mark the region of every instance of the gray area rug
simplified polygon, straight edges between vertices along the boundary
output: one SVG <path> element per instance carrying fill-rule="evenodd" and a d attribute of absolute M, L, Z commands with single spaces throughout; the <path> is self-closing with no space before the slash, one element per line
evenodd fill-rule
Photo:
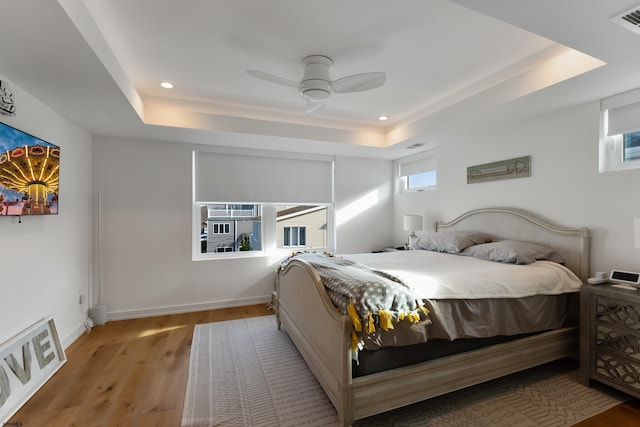
<path fill-rule="evenodd" d="M 189 373 L 182 423 L 182 427 L 229 426 L 331 426 L 337 424 L 337 413 L 286 333 L 276 329 L 275 315 L 196 325 L 191 350 Z M 576 365 L 569 361 L 559 361 L 406 407 L 357 421 L 355 426 L 456 426 L 498 427 L 507 426 L 569 426 L 612 407 L 625 399 L 624 395 L 603 387 L 584 387 L 578 383 Z"/>

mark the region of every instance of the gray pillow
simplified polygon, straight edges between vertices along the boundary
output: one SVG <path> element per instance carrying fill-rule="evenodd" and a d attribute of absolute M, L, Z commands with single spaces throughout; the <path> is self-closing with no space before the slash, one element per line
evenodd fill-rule
<path fill-rule="evenodd" d="M 433 232 L 419 235 L 411 244 L 410 248 L 450 253 L 457 254 L 470 246 L 493 241 L 491 236 L 480 232 L 458 231 L 443 231 L 439 232 Z"/>
<path fill-rule="evenodd" d="M 462 252 L 462 255 L 493 261 L 523 265 L 532 263 L 538 260 L 543 260 L 552 261 L 557 263 L 564 264 L 564 259 L 554 250 L 545 246 L 529 242 L 508 240 L 500 241 L 481 244 L 469 247 Z"/>

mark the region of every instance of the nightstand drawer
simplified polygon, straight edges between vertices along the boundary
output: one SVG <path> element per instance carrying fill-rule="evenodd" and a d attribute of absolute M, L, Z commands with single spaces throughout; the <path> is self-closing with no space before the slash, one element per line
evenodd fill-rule
<path fill-rule="evenodd" d="M 640 361 L 632 360 L 623 356 L 618 353 L 612 353 L 596 348 L 593 351 L 593 357 L 595 361 L 590 372 L 592 378 L 599 381 L 625 391 L 637 397 L 640 397 Z"/>
<path fill-rule="evenodd" d="M 613 326 L 630 330 L 634 330 L 640 332 L 640 305 L 636 302 L 632 302 L 606 296 L 597 295 L 591 294 L 591 306 L 590 315 L 591 319 L 603 324 L 609 324 Z"/>
<path fill-rule="evenodd" d="M 596 322 L 591 329 L 595 336 L 591 340 L 594 347 L 599 350 L 616 353 L 640 364 L 640 331 L 632 331 L 622 328 L 613 327 L 610 325 Z"/>

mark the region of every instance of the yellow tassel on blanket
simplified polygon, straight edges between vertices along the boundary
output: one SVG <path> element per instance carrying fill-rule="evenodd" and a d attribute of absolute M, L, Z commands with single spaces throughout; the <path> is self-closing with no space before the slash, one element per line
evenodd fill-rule
<path fill-rule="evenodd" d="M 354 330 L 351 333 L 351 347 L 352 351 L 354 351 L 358 350 L 360 341 L 361 341 L 359 337 Z"/>
<path fill-rule="evenodd" d="M 369 312 L 368 315 L 368 319 L 366 332 L 371 335 L 374 331 L 375 333 L 375 323 L 373 317 L 372 312 Z"/>
<path fill-rule="evenodd" d="M 391 313 L 391 312 L 384 310 L 379 310 L 378 313 L 380 320 L 379 319 L 380 326 L 383 330 L 394 329 L 393 322 L 392 324 L 393 317 Z"/>
<path fill-rule="evenodd" d="M 348 308 L 348 313 L 351 318 L 352 319 L 355 331 L 360 332 L 362 331 L 362 324 L 360 319 L 356 311 L 353 301 L 350 301 Z"/>
<path fill-rule="evenodd" d="M 420 321 L 420 310 L 427 317 L 430 312 L 426 307 L 422 306 L 421 305 L 418 309 L 412 312 L 402 312 L 398 314 L 398 321 L 402 321 L 402 320 L 406 319 L 412 323 L 416 323 Z"/>
<path fill-rule="evenodd" d="M 416 323 L 420 321 L 420 316 L 418 312 L 416 311 L 414 311 L 408 314 L 408 318 L 412 323 Z"/>

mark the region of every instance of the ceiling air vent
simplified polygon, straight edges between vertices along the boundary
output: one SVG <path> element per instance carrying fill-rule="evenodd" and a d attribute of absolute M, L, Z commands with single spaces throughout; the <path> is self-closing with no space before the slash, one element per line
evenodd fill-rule
<path fill-rule="evenodd" d="M 637 6 L 611 18 L 613 21 L 626 28 L 640 35 L 640 6 Z"/>
<path fill-rule="evenodd" d="M 408 149 L 413 149 L 418 148 L 424 146 L 424 143 L 416 142 L 418 143 L 415 143 L 406 147 Z"/>

